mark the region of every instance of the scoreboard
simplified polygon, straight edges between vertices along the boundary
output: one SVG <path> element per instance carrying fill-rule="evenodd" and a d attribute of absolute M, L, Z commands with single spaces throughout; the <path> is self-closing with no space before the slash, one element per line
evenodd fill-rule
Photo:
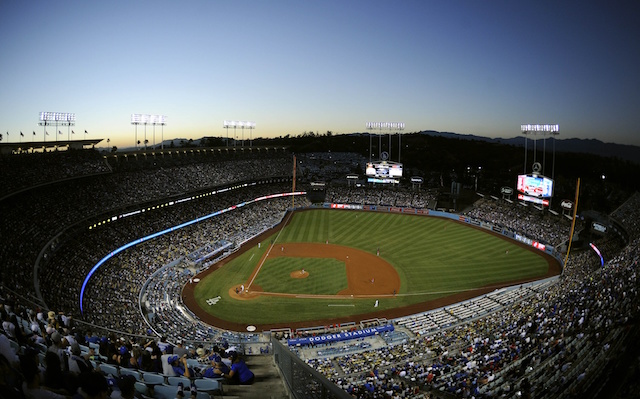
<path fill-rule="evenodd" d="M 527 196 L 542 198 L 549 198 L 553 196 L 553 180 L 543 176 L 535 175 L 519 175 L 517 182 L 517 190 L 521 193 Z"/>
<path fill-rule="evenodd" d="M 403 165 L 400 163 L 388 161 L 381 161 L 377 162 L 373 162 L 367 163 L 366 168 L 366 176 L 374 178 L 387 179 L 387 178 L 394 179 L 401 178 L 403 174 Z"/>

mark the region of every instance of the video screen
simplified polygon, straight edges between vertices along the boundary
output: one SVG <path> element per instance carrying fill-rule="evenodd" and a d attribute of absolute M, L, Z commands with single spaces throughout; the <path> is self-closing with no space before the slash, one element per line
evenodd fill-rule
<path fill-rule="evenodd" d="M 553 196 L 553 180 L 550 179 L 543 176 L 529 175 L 518 175 L 517 190 L 525 195 L 533 197 L 543 197 L 545 198 Z"/>
<path fill-rule="evenodd" d="M 402 177 L 403 173 L 403 167 L 401 163 L 391 162 L 381 161 L 383 162 L 377 162 L 367 163 L 366 168 L 366 174 L 368 177 L 385 178 L 398 178 Z"/>

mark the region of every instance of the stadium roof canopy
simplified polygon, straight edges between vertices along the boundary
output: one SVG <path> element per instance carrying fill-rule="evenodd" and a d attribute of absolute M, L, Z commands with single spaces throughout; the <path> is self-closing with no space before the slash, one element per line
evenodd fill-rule
<path fill-rule="evenodd" d="M 16 142 L 6 143 L 0 143 L 0 154 L 6 154 L 42 151 L 54 151 L 60 149 L 83 149 L 89 146 L 93 147 L 104 139 L 85 139 L 83 140 L 73 140 L 45 141 Z"/>

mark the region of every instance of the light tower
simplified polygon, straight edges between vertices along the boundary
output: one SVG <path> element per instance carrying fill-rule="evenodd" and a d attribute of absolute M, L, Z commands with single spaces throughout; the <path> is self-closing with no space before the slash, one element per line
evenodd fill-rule
<path fill-rule="evenodd" d="M 235 124 L 235 121 L 231 121 L 225 120 L 223 123 L 223 129 L 224 127 L 227 132 L 226 141 L 226 145 L 228 148 L 228 129 L 233 125 L 231 124 Z"/>
<path fill-rule="evenodd" d="M 160 115 L 161 119 L 159 123 L 161 126 L 161 145 L 162 151 L 164 148 L 164 140 L 163 135 L 164 125 L 166 125 L 166 116 L 164 115 Z"/>
<path fill-rule="evenodd" d="M 40 112 L 39 116 L 40 120 L 39 125 L 44 127 L 43 141 L 46 141 L 46 126 L 55 126 L 56 133 L 56 142 L 57 140 L 58 130 L 58 126 L 68 126 L 68 141 L 70 140 L 69 133 L 70 127 L 75 125 L 76 117 L 75 113 L 48 112 Z"/>
<path fill-rule="evenodd" d="M 524 136 L 525 134 L 525 144 L 524 148 L 525 152 L 524 167 L 524 174 L 527 174 L 527 148 L 528 136 L 534 136 L 533 142 L 534 146 L 534 158 L 533 162 L 537 163 L 537 136 L 543 136 L 543 151 L 542 174 L 545 174 L 546 158 L 546 137 L 551 136 L 555 136 L 559 135 L 559 124 L 521 124 L 521 131 Z M 552 178 L 554 178 L 555 158 L 555 137 L 554 137 L 553 146 Z"/>
<path fill-rule="evenodd" d="M 366 128 L 371 132 L 375 130 L 379 130 L 379 136 L 378 159 L 387 158 L 391 159 L 391 131 L 397 131 L 404 130 L 405 126 L 405 122 L 366 122 Z M 382 150 L 382 131 L 385 130 L 389 132 L 389 142 L 388 153 L 385 154 Z M 372 145 L 371 134 L 369 134 L 370 139 L 369 158 L 369 162 L 371 162 L 372 150 Z M 398 163 L 400 156 L 400 151 L 398 154 Z M 400 137 L 399 142 L 400 144 Z"/>
<path fill-rule="evenodd" d="M 555 137 L 554 139 L 553 158 L 552 175 L 550 179 L 546 176 L 546 140 L 547 136 L 555 136 L 559 134 L 559 124 L 521 124 L 521 131 L 525 136 L 525 146 L 524 171 L 522 175 L 519 175 L 516 187 L 518 192 L 518 199 L 527 202 L 533 203 L 536 208 L 543 211 L 545 206 L 550 207 L 553 195 L 555 163 Z M 529 135 L 534 135 L 534 152 L 531 175 L 527 173 L 527 144 Z M 537 136 L 543 136 L 543 157 L 542 164 L 537 160 Z M 536 204 L 541 206 L 538 208 Z"/>
<path fill-rule="evenodd" d="M 142 115 L 140 114 L 131 114 L 131 124 L 135 126 L 135 145 L 136 151 L 138 148 L 137 130 L 137 126 L 140 124 L 142 119 Z"/>
<path fill-rule="evenodd" d="M 155 126 L 158 125 L 164 126 L 165 122 L 166 116 L 162 115 L 151 115 L 149 119 L 153 127 L 153 145 L 154 149 L 156 148 L 155 131 Z M 163 130 L 161 140 L 163 141 Z M 163 145 L 162 143 L 162 147 L 163 149 Z"/>
<path fill-rule="evenodd" d="M 249 143 L 249 147 L 252 147 L 252 130 L 255 129 L 256 123 L 254 122 L 247 122 L 247 128 L 249 129 L 250 137 Z"/>
<path fill-rule="evenodd" d="M 236 121 L 226 120 L 223 122 L 223 126 L 227 131 L 227 147 L 228 145 L 228 128 L 232 127 L 234 130 L 234 147 L 236 146 L 236 142 L 237 138 L 236 134 L 236 130 L 239 126 L 242 130 L 241 146 L 244 147 L 244 128 L 253 129 L 255 128 L 255 122 L 247 121 Z"/>

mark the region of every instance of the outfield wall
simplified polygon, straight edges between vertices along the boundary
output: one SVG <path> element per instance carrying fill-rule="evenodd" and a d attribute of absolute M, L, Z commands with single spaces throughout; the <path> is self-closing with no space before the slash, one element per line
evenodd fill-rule
<path fill-rule="evenodd" d="M 403 207 L 352 204 L 330 203 L 324 203 L 320 206 L 314 206 L 330 209 L 335 209 L 358 210 L 418 215 L 430 216 L 446 218 L 488 230 L 506 237 L 533 247 L 554 257 L 562 265 L 562 255 L 556 250 L 554 246 L 547 244 L 514 231 L 484 220 L 473 218 L 463 215 L 434 210 Z"/>

